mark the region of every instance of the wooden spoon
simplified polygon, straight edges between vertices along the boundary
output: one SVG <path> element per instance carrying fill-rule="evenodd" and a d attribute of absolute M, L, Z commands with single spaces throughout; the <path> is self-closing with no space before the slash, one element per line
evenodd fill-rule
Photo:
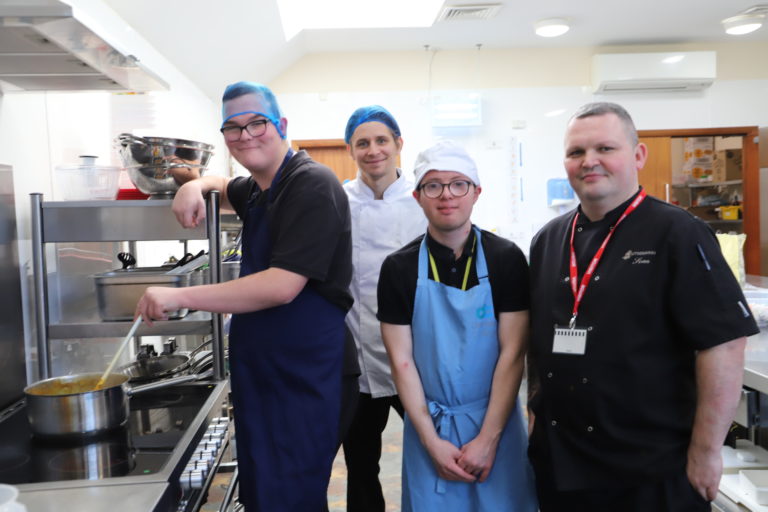
<path fill-rule="evenodd" d="M 142 321 L 141 315 L 139 315 L 133 324 L 127 335 L 119 347 L 105 371 L 95 386 L 94 390 L 98 390 L 102 389 L 108 376 L 111 372 L 120 356 Z"/>

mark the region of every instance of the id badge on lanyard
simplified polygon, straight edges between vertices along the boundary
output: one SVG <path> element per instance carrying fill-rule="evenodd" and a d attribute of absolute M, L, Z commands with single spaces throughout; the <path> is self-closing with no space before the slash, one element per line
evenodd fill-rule
<path fill-rule="evenodd" d="M 556 326 L 555 329 L 553 344 L 553 353 L 580 355 L 584 355 L 586 351 L 587 329 Z"/>
<path fill-rule="evenodd" d="M 647 195 L 645 190 L 641 190 L 637 196 L 627 207 L 616 223 L 612 227 L 595 254 L 583 276 L 580 284 L 577 289 L 578 272 L 576 255 L 574 245 L 574 237 L 576 225 L 579 216 L 578 212 L 574 217 L 571 228 L 569 269 L 570 273 L 570 282 L 574 298 L 574 302 L 571 319 L 568 326 L 555 326 L 553 342 L 553 353 L 580 355 L 586 354 L 587 329 L 576 327 L 578 311 L 582 298 L 607 245 L 618 226 L 626 217 L 634 211 Z"/>

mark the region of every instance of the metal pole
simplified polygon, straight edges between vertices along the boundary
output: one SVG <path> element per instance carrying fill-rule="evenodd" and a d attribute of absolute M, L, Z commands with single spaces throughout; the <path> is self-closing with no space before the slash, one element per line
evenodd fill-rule
<path fill-rule="evenodd" d="M 211 191 L 208 196 L 207 211 L 207 231 L 209 243 L 209 267 L 211 283 L 221 283 L 221 237 L 220 204 L 220 191 Z M 213 338 L 212 347 L 213 355 L 214 377 L 217 381 L 226 378 L 223 332 L 222 314 L 212 313 L 213 327 Z"/>
<path fill-rule="evenodd" d="M 35 314 L 37 333 L 37 352 L 39 379 L 45 379 L 50 377 L 50 353 L 48 341 L 48 321 L 45 252 L 43 236 L 42 201 L 42 193 L 30 193 L 31 203 L 31 221 L 32 255 Z"/>

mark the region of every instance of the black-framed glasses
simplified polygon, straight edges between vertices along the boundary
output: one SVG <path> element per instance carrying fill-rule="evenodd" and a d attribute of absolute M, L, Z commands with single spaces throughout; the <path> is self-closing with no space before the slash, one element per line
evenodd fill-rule
<path fill-rule="evenodd" d="M 432 182 L 425 183 L 419 186 L 420 189 L 427 198 L 437 198 L 441 196 L 445 188 L 447 187 L 452 196 L 458 197 L 462 197 L 468 194 L 472 182 L 465 180 L 455 180 L 448 183 Z"/>
<path fill-rule="evenodd" d="M 243 126 L 233 125 L 224 126 L 220 130 L 226 141 L 232 142 L 240 139 L 242 135 L 242 131 L 245 130 L 251 137 L 259 137 L 265 133 L 267 126 L 268 120 L 264 119 L 259 119 L 250 122 Z"/>

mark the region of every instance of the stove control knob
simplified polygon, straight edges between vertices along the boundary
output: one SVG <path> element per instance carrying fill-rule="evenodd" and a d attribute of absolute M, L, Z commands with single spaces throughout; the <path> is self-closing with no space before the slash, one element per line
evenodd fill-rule
<path fill-rule="evenodd" d="M 223 435 L 226 432 L 228 425 L 222 424 L 211 424 L 213 425 L 209 425 L 207 429 L 206 434 L 219 434 Z"/>
<path fill-rule="evenodd" d="M 207 477 L 210 466 L 207 462 L 198 460 L 196 461 L 190 461 L 185 468 L 185 472 L 200 471 L 202 474 L 202 478 L 205 479 Z"/>
<path fill-rule="evenodd" d="M 209 450 L 196 450 L 194 454 L 192 455 L 192 459 L 207 461 L 211 465 L 215 459 L 215 454 Z"/>
<path fill-rule="evenodd" d="M 205 434 L 201 440 L 201 444 L 205 443 L 216 446 L 217 448 L 220 447 L 223 441 L 223 434 L 219 435 Z"/>
<path fill-rule="evenodd" d="M 196 451 L 209 451 L 214 454 L 214 458 L 217 455 L 218 451 L 218 445 L 214 444 L 215 443 L 210 443 L 203 441 L 201 441 L 198 445 L 196 449 Z"/>
<path fill-rule="evenodd" d="M 204 470 L 206 471 L 212 467 L 213 463 L 211 460 L 207 460 L 197 459 L 198 460 L 191 461 L 190 464 L 194 465 L 196 470 L 197 469 Z"/>
<path fill-rule="evenodd" d="M 194 489 L 201 489 L 205 480 L 202 471 L 196 470 L 186 470 L 181 474 L 180 481 L 182 489 L 186 491 Z"/>

